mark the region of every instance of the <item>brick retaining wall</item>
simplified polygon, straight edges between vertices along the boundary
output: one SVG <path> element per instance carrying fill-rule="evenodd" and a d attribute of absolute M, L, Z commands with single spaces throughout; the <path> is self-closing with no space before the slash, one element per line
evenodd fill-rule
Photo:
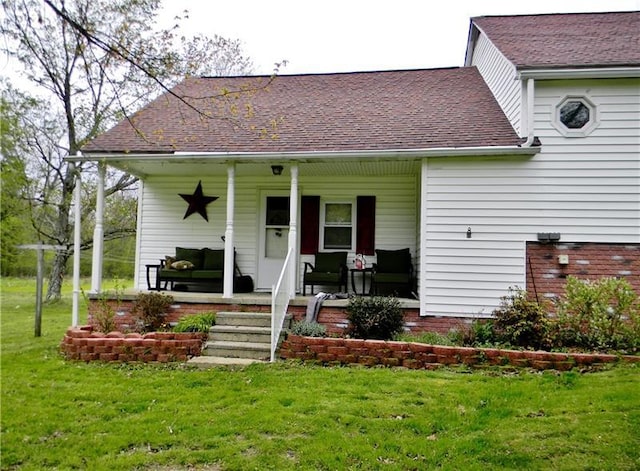
<path fill-rule="evenodd" d="M 65 358 L 71 360 L 94 361 L 108 361 L 127 362 L 131 361 L 152 362 L 158 362 L 185 361 L 191 357 L 200 355 L 206 335 L 201 333 L 189 333 L 155 332 L 145 334 L 113 332 L 107 334 L 94 331 L 92 326 L 83 326 L 81 327 L 67 329 L 60 347 Z"/>
<path fill-rule="evenodd" d="M 574 367 L 587 367 L 616 362 L 622 359 L 631 362 L 640 362 L 640 356 L 621 356 L 602 354 L 556 353 L 537 351 L 523 351 L 482 348 L 454 347 L 390 341 L 308 337 L 289 335 L 282 345 L 280 351 L 281 358 L 318 362 L 324 364 L 360 364 L 368 366 L 400 366 L 413 369 L 433 369 L 447 365 L 466 365 L 470 366 L 493 365 L 523 367 L 529 367 L 541 370 L 546 369 L 568 370 Z"/>

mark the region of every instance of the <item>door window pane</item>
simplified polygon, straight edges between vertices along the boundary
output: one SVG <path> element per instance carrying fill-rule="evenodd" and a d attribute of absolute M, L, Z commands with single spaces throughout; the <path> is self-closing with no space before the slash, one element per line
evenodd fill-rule
<path fill-rule="evenodd" d="M 289 226 L 289 197 L 273 197 L 267 197 L 266 212 L 266 226 Z"/>

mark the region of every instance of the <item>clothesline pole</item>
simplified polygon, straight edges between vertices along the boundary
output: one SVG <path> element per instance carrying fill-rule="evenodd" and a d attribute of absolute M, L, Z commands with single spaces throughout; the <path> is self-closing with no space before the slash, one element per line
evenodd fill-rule
<path fill-rule="evenodd" d="M 41 337 L 42 312 L 42 296 L 44 281 L 44 250 L 59 250 L 66 249 L 66 247 L 57 245 L 45 245 L 42 241 L 37 244 L 19 245 L 18 248 L 36 250 L 37 256 L 36 287 L 36 299 L 34 331 L 35 337 Z"/>

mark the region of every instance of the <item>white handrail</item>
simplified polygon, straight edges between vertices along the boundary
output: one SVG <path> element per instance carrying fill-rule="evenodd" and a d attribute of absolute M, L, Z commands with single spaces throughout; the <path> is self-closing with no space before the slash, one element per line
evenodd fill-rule
<path fill-rule="evenodd" d="M 293 292 L 290 285 L 292 282 L 291 270 L 293 270 L 292 262 L 293 258 L 293 250 L 289 248 L 283 267 L 276 284 L 272 289 L 271 318 L 271 348 L 270 361 L 275 362 L 275 354 L 280 338 L 289 303 Z"/>

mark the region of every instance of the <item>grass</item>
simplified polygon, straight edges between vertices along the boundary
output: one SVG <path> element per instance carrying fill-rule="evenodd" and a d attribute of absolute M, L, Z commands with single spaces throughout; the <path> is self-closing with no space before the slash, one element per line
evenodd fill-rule
<path fill-rule="evenodd" d="M 33 338 L 34 282 L 3 278 L 1 288 L 2 365 L 1 466 L 5 470 L 78 469 L 106 470 L 367 469 L 396 470 L 425 469 L 603 469 L 628 470 L 640 468 L 640 376 L 637 366 L 619 366 L 594 373 L 548 373 L 448 370 L 435 372 L 374 368 L 325 368 L 289 363 L 255 365 L 240 369 L 191 370 L 180 365 L 90 364 L 63 361 L 57 347 L 72 316 L 69 294 L 59 303 L 44 307 L 42 337 Z"/>

